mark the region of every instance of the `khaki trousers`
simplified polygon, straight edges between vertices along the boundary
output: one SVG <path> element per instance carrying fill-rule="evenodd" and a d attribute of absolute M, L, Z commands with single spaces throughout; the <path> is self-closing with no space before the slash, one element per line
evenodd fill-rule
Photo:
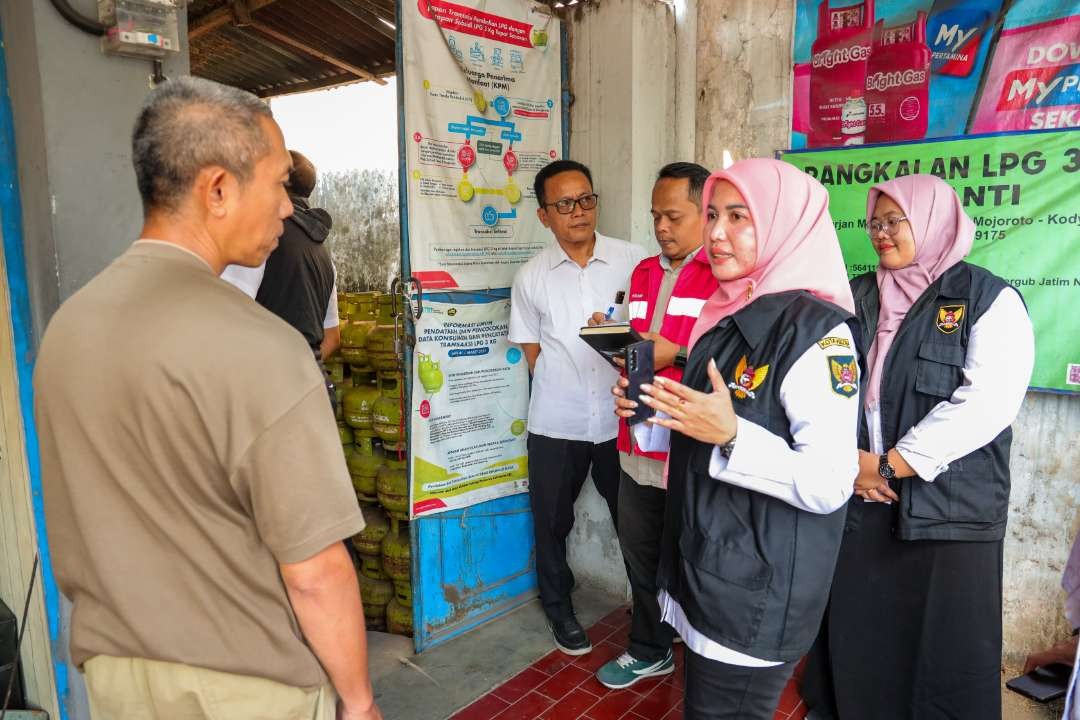
<path fill-rule="evenodd" d="M 123 658 L 99 655 L 84 663 L 92 720 L 336 720 L 336 695 L 331 685 L 309 690 L 290 686 L 266 679 L 226 673 L 188 665 L 135 658 Z"/>

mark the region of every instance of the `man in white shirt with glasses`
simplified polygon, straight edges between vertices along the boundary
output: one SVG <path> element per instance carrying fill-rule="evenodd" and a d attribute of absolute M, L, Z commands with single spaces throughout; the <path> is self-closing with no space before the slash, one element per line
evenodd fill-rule
<path fill-rule="evenodd" d="M 553 233 L 556 241 L 520 268 L 513 284 L 509 340 L 521 345 L 533 376 L 528 425 L 530 498 L 534 519 L 537 570 L 542 604 L 551 626 L 556 646 L 570 656 L 590 653 L 592 645 L 575 616 L 570 595 L 575 580 L 566 559 L 566 539 L 574 523 L 574 504 L 590 470 L 597 490 L 606 502 L 614 523 L 616 519 L 620 470 L 616 442 L 618 422 L 610 410 L 609 390 L 619 374 L 577 335 L 597 311 L 614 320 L 626 320 L 626 293 L 632 269 L 647 255 L 643 248 L 596 232 L 598 199 L 588 167 L 573 160 L 558 160 L 546 166 L 534 178 L 539 221 Z"/>

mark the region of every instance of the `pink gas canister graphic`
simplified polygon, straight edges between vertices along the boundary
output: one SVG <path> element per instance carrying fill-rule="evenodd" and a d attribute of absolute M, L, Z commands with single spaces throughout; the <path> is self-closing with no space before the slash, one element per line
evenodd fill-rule
<path fill-rule="evenodd" d="M 887 28 L 883 20 L 877 22 L 874 29 L 872 51 L 867 64 L 866 89 L 866 101 L 868 113 L 866 141 L 872 143 L 921 139 L 926 136 L 929 116 L 929 99 L 931 51 L 926 42 L 926 13 L 919 11 L 914 22 Z"/>
<path fill-rule="evenodd" d="M 812 46 L 809 86 L 809 118 L 808 146 L 823 147 L 859 143 L 861 139 L 849 137 L 858 134 L 843 131 L 845 115 L 851 131 L 853 121 L 857 124 L 868 60 L 871 50 L 871 31 L 874 15 L 874 0 L 866 0 L 859 4 L 831 9 L 828 0 L 823 0 L 818 9 L 818 35 Z"/>

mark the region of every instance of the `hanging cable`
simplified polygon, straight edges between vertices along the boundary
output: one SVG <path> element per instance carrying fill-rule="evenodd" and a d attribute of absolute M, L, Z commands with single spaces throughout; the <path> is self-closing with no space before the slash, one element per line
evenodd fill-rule
<path fill-rule="evenodd" d="M 85 32 L 95 36 L 104 36 L 107 30 L 106 26 L 94 19 L 84 16 L 74 9 L 67 0 L 51 0 L 53 5 L 63 18 L 76 27 Z"/>

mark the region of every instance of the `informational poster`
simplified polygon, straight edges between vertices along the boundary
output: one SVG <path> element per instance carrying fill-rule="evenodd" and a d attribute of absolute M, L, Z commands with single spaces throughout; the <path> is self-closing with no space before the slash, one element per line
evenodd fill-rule
<path fill-rule="evenodd" d="M 529 398 L 527 364 L 521 350 L 507 341 L 511 301 L 502 299 L 478 304 L 455 304 L 425 301 L 423 313 L 416 323 L 411 420 L 411 441 L 412 517 L 466 507 L 480 502 L 528 491 L 526 428 Z"/>
<path fill-rule="evenodd" d="M 547 243 L 549 236 L 536 217 L 536 204 L 532 184 L 538 170 L 562 155 L 561 52 L 560 24 L 546 5 L 525 0 L 406 0 L 402 7 L 404 54 L 404 120 L 410 260 L 412 273 L 421 280 L 425 289 L 477 289 L 510 287 L 515 271 Z"/>
<path fill-rule="evenodd" d="M 995 49 L 971 131 L 981 133 L 1009 130 L 1049 129 L 1080 126 L 1080 1 L 1016 0 L 1009 9 Z"/>
<path fill-rule="evenodd" d="M 801 0 L 797 0 L 794 57 L 794 105 L 791 147 L 814 148 L 919 140 L 1007 130 L 1076 127 L 1080 120 L 1075 114 L 1080 102 L 1080 0 Z"/>
<path fill-rule="evenodd" d="M 992 271 L 1017 287 L 1026 301 L 1036 334 L 1036 361 L 1031 387 L 1080 393 L 1080 313 L 1075 312 L 1080 300 L 1080 193 L 1075 192 L 1080 182 L 1080 130 L 1071 130 L 969 137 L 957 140 L 785 153 L 782 158 L 820 180 L 830 193 L 830 209 L 850 276 L 877 269 L 877 260 L 866 231 L 866 198 L 870 186 L 905 174 L 928 173 L 945 179 L 958 193 L 977 227 L 974 247 L 967 260 Z"/>

